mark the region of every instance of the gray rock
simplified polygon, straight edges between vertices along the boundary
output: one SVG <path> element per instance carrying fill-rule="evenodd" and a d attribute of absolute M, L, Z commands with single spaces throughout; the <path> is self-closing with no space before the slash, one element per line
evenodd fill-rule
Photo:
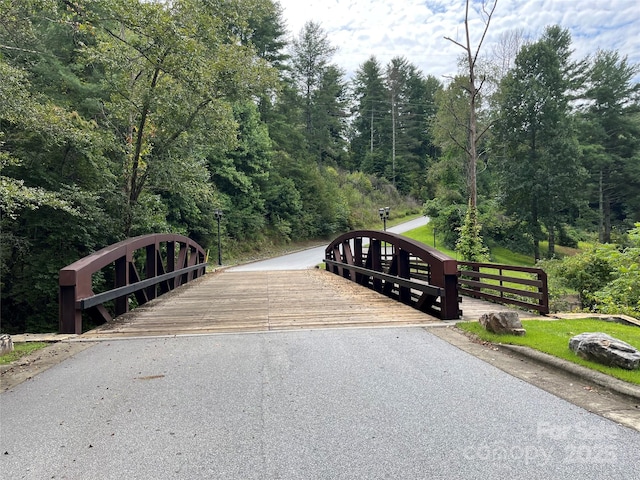
<path fill-rule="evenodd" d="M 11 336 L 7 334 L 4 334 L 0 335 L 0 355 L 4 355 L 14 350 L 13 342 Z"/>
<path fill-rule="evenodd" d="M 629 370 L 639 369 L 640 365 L 640 352 L 634 347 L 620 340 L 601 332 L 587 332 L 572 337 L 569 342 L 569 348 L 582 358 L 600 363 L 609 366 L 620 367 Z"/>
<path fill-rule="evenodd" d="M 526 331 L 523 327 L 517 312 L 491 312 L 480 317 L 479 322 L 487 331 L 498 334 L 509 334 L 521 336 L 525 335 Z"/>

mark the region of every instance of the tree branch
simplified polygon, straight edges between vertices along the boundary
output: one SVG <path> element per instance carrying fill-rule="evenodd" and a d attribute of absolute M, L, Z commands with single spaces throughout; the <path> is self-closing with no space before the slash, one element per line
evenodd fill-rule
<path fill-rule="evenodd" d="M 447 36 L 446 36 L 443 38 L 459 46 L 465 50 L 466 52 L 467 48 L 465 45 L 464 45 L 454 40 Z"/>
<path fill-rule="evenodd" d="M 18 51 L 26 53 L 30 53 L 42 55 L 53 56 L 53 55 L 47 53 L 23 48 L 15 47 L 7 46 L 9 45 L 0 44 L 0 48 L 10 50 Z"/>
<path fill-rule="evenodd" d="M 482 36 L 476 50 L 473 60 L 473 64 L 475 65 L 482 45 L 487 33 L 489 26 L 491 20 L 496 8 L 497 4 L 497 0 L 494 0 L 493 6 L 488 14 L 485 7 L 486 3 L 483 1 L 482 7 L 483 11 L 487 15 L 487 19 L 485 24 L 485 28 L 483 32 Z"/>
<path fill-rule="evenodd" d="M 459 148 L 464 151 L 468 156 L 470 152 L 468 148 L 466 147 L 468 146 L 463 145 L 455 138 L 451 132 L 447 132 L 447 133 L 449 137 L 454 143 Z"/>

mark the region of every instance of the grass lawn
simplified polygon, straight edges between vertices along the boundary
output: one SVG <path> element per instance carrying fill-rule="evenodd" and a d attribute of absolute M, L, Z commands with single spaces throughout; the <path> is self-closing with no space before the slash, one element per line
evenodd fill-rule
<path fill-rule="evenodd" d="M 535 263 L 532 256 L 522 254 L 513 252 L 505 248 L 499 247 L 495 247 L 491 249 L 491 262 L 495 263 L 518 266 L 533 266 Z M 404 233 L 403 235 L 428 245 L 434 247 L 433 227 L 428 224 L 424 226 Z M 458 259 L 457 253 L 453 250 L 447 249 L 441 240 L 436 236 L 435 248 L 453 258 Z"/>
<path fill-rule="evenodd" d="M 8 353 L 4 355 L 0 356 L 0 365 L 8 364 L 32 352 L 40 349 L 45 347 L 49 344 L 45 342 L 30 342 L 26 343 L 14 343 L 14 351 Z"/>
<path fill-rule="evenodd" d="M 543 352 L 604 373 L 625 381 L 640 385 L 640 370 L 629 371 L 621 368 L 610 367 L 582 359 L 569 349 L 569 339 L 578 334 L 586 332 L 602 332 L 610 335 L 640 349 L 640 328 L 636 327 L 607 322 L 595 319 L 572 319 L 568 320 L 525 320 L 521 322 L 528 333 L 522 337 L 511 335 L 498 335 L 487 332 L 478 322 L 458 322 L 457 327 L 474 334 L 484 341 L 499 344 L 523 345 Z"/>
<path fill-rule="evenodd" d="M 493 247 L 491 250 L 491 262 L 495 263 L 518 266 L 534 266 L 535 262 L 533 256 L 523 254 L 514 252 L 502 247 Z"/>
<path fill-rule="evenodd" d="M 429 224 L 419 228 L 403 233 L 402 235 L 412 239 L 416 240 L 429 246 L 434 247 L 433 227 Z M 457 255 L 455 251 L 445 248 L 441 240 L 439 240 L 436 235 L 436 242 L 435 248 L 449 256 L 453 258 L 457 258 Z"/>

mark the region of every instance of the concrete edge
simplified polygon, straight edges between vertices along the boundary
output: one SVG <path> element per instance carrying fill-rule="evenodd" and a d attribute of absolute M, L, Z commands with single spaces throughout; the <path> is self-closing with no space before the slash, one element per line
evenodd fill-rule
<path fill-rule="evenodd" d="M 614 392 L 630 397 L 636 401 L 640 401 L 640 387 L 588 368 L 524 346 L 504 344 L 499 343 L 493 345 L 507 350 L 518 355 L 554 368 L 564 370 L 582 379 L 598 385 Z"/>
<path fill-rule="evenodd" d="M 518 356 L 524 360 L 532 361 L 540 365 L 563 371 L 582 380 L 592 383 L 605 388 L 615 393 L 623 395 L 630 398 L 635 402 L 640 402 L 640 386 L 634 385 L 601 372 L 596 371 L 580 365 L 567 361 L 525 346 L 488 342 L 483 340 L 471 333 L 458 328 L 455 324 L 451 330 L 471 344 L 490 346 L 497 349 L 502 349 Z M 451 343 L 451 338 L 446 339 L 441 335 L 437 335 Z M 459 340 L 454 343 L 460 347 Z"/>

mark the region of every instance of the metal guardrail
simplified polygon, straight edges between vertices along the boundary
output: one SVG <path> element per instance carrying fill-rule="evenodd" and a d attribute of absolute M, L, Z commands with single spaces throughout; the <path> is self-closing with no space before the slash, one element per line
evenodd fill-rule
<path fill-rule="evenodd" d="M 350 232 L 335 239 L 325 250 L 325 261 L 328 271 L 368 287 L 420 310 L 431 313 L 445 320 L 460 318 L 459 301 L 457 287 L 457 261 L 433 248 L 406 237 L 387 232 L 363 230 Z"/>
<path fill-rule="evenodd" d="M 106 322 L 112 319 L 111 313 L 105 307 L 103 303 L 114 300 L 113 311 L 115 316 L 129 312 L 129 295 L 134 294 L 139 306 L 204 274 L 206 270 L 206 256 L 203 248 L 187 237 L 175 234 L 151 234 L 128 239 L 104 248 L 61 269 L 59 273 L 59 332 L 82 334 L 82 312 L 86 311 L 96 322 Z M 93 293 L 93 275 L 109 266 L 114 266 L 114 288 L 97 294 Z M 139 251 L 144 251 L 144 279 L 138 272 L 135 260 Z"/>
<path fill-rule="evenodd" d="M 325 261 L 328 270 L 426 312 L 430 312 L 443 319 L 458 319 L 461 315 L 459 294 L 502 304 L 511 305 L 543 314 L 549 314 L 547 274 L 540 268 L 484 263 L 457 261 L 433 248 L 402 236 L 385 232 L 365 230 L 350 232 L 337 238 L 326 248 Z"/>

